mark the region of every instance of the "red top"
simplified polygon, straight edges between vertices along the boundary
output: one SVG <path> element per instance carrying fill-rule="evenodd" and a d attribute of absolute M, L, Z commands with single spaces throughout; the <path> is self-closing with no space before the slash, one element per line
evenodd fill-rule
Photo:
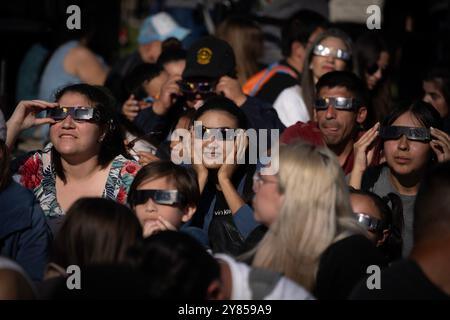
<path fill-rule="evenodd" d="M 285 129 L 280 139 L 282 143 L 286 144 L 290 144 L 300 140 L 302 141 L 306 141 L 312 144 L 320 146 L 325 146 L 322 134 L 316 122 L 310 121 L 306 123 L 299 122 Z M 353 148 L 345 160 L 342 168 L 346 176 L 348 174 L 353 170 L 354 154 Z M 378 140 L 375 146 L 376 150 L 372 162 L 369 166 L 374 166 L 379 164 L 381 155 L 381 144 Z M 366 132 L 361 130 L 358 134 L 356 141 Z"/>

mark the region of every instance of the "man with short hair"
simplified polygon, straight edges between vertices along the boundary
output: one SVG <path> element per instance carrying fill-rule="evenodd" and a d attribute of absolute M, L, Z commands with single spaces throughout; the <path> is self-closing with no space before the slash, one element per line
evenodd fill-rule
<path fill-rule="evenodd" d="M 421 183 L 416 199 L 414 210 L 414 223 L 413 227 L 414 237 L 414 246 L 409 258 L 394 263 L 388 268 L 382 270 L 379 279 L 380 288 L 370 290 L 366 284 L 372 280 L 365 279 L 355 287 L 350 297 L 352 299 L 421 299 L 446 300 L 450 299 L 450 196 L 450 161 L 438 164 L 430 170 Z"/>
<path fill-rule="evenodd" d="M 322 76 L 316 84 L 317 99 L 314 108 L 314 120 L 307 123 L 298 122 L 284 131 L 281 137 L 281 142 L 288 144 L 296 140 L 306 140 L 314 144 L 321 145 L 325 145 L 335 153 L 345 173 L 349 174 L 353 167 L 354 157 L 353 148 L 354 144 L 360 137 L 362 133 L 360 129 L 367 117 L 367 100 L 365 88 L 363 81 L 354 74 L 347 71 L 333 71 Z M 378 158 L 379 152 L 375 151 L 375 155 L 371 165 L 378 163 Z"/>

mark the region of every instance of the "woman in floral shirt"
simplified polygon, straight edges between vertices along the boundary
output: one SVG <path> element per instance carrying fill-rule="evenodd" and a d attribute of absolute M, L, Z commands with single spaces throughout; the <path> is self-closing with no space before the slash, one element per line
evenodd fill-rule
<path fill-rule="evenodd" d="M 32 190 L 39 202 L 47 218 L 61 218 L 70 206 L 78 199 L 82 197 L 101 197 L 115 200 L 120 203 L 126 203 L 129 188 L 140 166 L 134 161 L 130 160 L 123 143 L 124 139 L 114 113 L 113 98 L 101 87 L 84 84 L 76 84 L 64 88 L 56 94 L 56 104 L 38 100 L 20 102 L 7 124 L 7 144 L 11 147 L 20 131 L 41 124 L 50 123 L 50 143 L 42 150 L 34 153 L 19 164 L 15 177 L 22 185 Z M 46 118 L 36 118 L 36 114 L 44 109 L 48 110 Z M 51 227 L 58 223 L 60 219 L 49 221 Z"/>

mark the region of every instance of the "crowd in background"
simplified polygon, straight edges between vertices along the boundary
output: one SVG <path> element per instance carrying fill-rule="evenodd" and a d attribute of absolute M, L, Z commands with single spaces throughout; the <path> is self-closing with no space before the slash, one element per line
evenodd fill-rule
<path fill-rule="evenodd" d="M 417 82 L 408 87 L 402 79 L 417 71 L 402 69 L 404 61 L 413 57 L 407 46 L 394 46 L 384 29 L 350 32 L 316 10 L 300 9 L 282 20 L 279 58 L 265 63 L 263 58 L 269 52 L 261 21 L 250 15 L 227 14 L 214 25 L 214 32 L 181 26 L 168 10 L 151 14 L 140 25 L 136 50 L 109 64 L 96 50 L 92 29 L 86 28 L 61 42 L 50 52 L 40 51 L 38 46 L 31 48 L 18 75 L 20 91 L 30 97 L 19 101 L 7 118 L 0 114 L 0 299 L 148 298 L 153 299 L 281 299 L 285 300 L 376 299 L 448 299 L 450 295 L 450 74 L 445 60 L 414 56 L 414 63 L 426 65 Z M 82 290 L 68 290 L 69 266 L 78 266 L 82 271 Z M 380 267 L 382 288 L 374 291 L 367 287 L 368 267 Z M 42 143 L 41 149 L 19 153 L 18 145 L 29 133 Z M 268 138 L 272 131 L 280 135 L 276 142 Z M 404 90 L 419 87 L 421 92 Z M 255 140 L 246 133 L 255 131 Z"/>

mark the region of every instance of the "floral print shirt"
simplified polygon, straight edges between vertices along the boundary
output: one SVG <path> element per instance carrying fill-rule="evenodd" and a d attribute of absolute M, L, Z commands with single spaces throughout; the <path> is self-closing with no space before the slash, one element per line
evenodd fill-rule
<path fill-rule="evenodd" d="M 65 214 L 57 201 L 56 196 L 56 173 L 51 161 L 51 143 L 41 151 L 36 152 L 31 156 L 20 166 L 15 178 L 20 184 L 32 191 L 39 202 L 42 209 L 47 217 L 53 217 Z M 135 161 L 127 159 L 123 155 L 118 155 L 113 160 L 102 196 L 104 198 L 111 199 L 123 204 L 126 203 L 129 190 L 132 182 L 140 167 Z"/>

